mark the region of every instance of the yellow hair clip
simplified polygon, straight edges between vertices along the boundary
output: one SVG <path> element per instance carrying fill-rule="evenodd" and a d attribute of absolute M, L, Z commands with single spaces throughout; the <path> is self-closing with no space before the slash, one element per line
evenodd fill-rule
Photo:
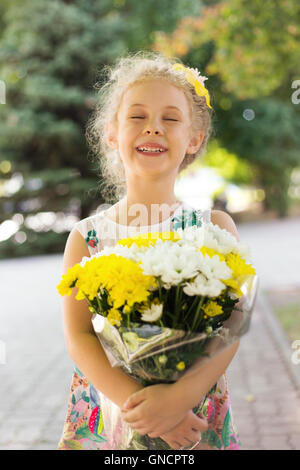
<path fill-rule="evenodd" d="M 197 94 L 197 95 L 201 96 L 205 96 L 206 102 L 208 107 L 212 108 L 210 104 L 210 98 L 208 90 L 206 89 L 204 85 L 204 81 L 207 80 L 207 77 L 201 76 L 197 68 L 189 68 L 179 63 L 172 64 L 172 68 L 179 71 L 181 70 L 185 71 L 185 77 L 194 87 Z"/>

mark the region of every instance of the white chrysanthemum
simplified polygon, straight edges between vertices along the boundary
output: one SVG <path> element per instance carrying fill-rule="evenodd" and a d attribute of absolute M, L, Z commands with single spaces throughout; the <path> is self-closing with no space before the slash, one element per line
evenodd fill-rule
<path fill-rule="evenodd" d="M 86 257 L 84 256 L 79 264 L 83 267 L 84 267 L 85 263 L 91 260 L 92 257 Z"/>
<path fill-rule="evenodd" d="M 217 225 L 216 225 L 211 222 L 209 222 L 204 225 L 200 227 L 194 226 L 196 225 L 187 227 L 183 230 L 182 228 L 178 228 L 177 231 L 178 235 L 182 238 L 177 243 L 181 245 L 187 243 L 195 247 L 199 247 L 204 246 L 211 248 L 223 254 L 226 254 L 232 251 L 236 248 L 238 243 L 235 237 L 231 233 L 224 229 L 222 229 Z"/>
<path fill-rule="evenodd" d="M 182 227 L 177 229 L 177 233 L 181 238 L 177 243 L 181 245 L 188 243 L 196 248 L 198 247 L 205 246 L 225 255 L 231 252 L 239 254 L 245 260 L 247 264 L 252 264 L 251 254 L 248 246 L 242 242 L 238 242 L 232 234 L 225 229 L 221 229 L 219 226 L 210 222 L 201 227 L 193 226 L 186 227 L 183 231 Z"/>
<path fill-rule="evenodd" d="M 236 252 L 245 260 L 247 264 L 252 264 L 251 252 L 250 251 L 249 247 L 245 244 L 241 242 L 238 242 L 236 249 L 237 250 L 233 250 L 235 254 L 235 252 Z"/>
<path fill-rule="evenodd" d="M 221 229 L 218 225 L 216 225 L 210 222 L 205 225 L 204 238 L 204 245 L 217 251 L 225 255 L 226 254 L 234 250 L 237 246 L 237 239 L 229 232 L 225 229 Z"/>
<path fill-rule="evenodd" d="M 200 246 L 203 246 L 205 226 L 199 227 L 195 225 L 187 227 L 183 230 L 182 228 L 178 228 L 177 232 L 181 239 L 176 243 L 180 246 L 185 245 L 186 243 L 197 248 Z"/>
<path fill-rule="evenodd" d="M 192 283 L 187 283 L 183 288 L 184 293 L 190 296 L 199 295 L 211 297 L 215 297 L 221 294 L 222 290 L 226 288 L 225 284 L 218 280 L 214 278 L 208 279 L 200 273 Z"/>
<path fill-rule="evenodd" d="M 141 252 L 144 252 L 146 247 L 138 247 L 134 242 L 130 247 L 122 245 L 108 246 L 104 247 L 101 251 L 95 254 L 90 257 L 83 257 L 80 263 L 81 266 L 84 266 L 86 262 L 91 260 L 93 258 L 97 258 L 103 256 L 108 256 L 114 254 L 117 256 L 121 256 L 125 258 L 133 261 L 138 262 Z"/>
<path fill-rule="evenodd" d="M 225 261 L 221 261 L 218 255 L 211 256 L 205 255 L 202 263 L 200 269 L 205 276 L 210 279 L 228 279 L 232 277 L 232 271 L 227 265 Z"/>
<path fill-rule="evenodd" d="M 144 310 L 142 314 L 141 319 L 146 322 L 154 322 L 158 320 L 161 316 L 163 311 L 163 304 L 159 303 L 159 304 L 152 303 L 151 308 Z"/>
<path fill-rule="evenodd" d="M 237 299 L 238 297 L 238 295 L 232 292 L 228 292 L 230 293 L 228 294 L 231 299 Z"/>
<path fill-rule="evenodd" d="M 157 244 L 144 253 L 141 254 L 141 263 L 140 265 L 146 275 L 160 276 L 164 286 L 176 285 L 183 280 L 193 277 L 197 274 L 199 267 L 203 261 L 203 256 L 201 252 L 194 249 L 193 247 L 186 245 L 179 246 L 177 243 L 167 241 L 162 244 Z"/>

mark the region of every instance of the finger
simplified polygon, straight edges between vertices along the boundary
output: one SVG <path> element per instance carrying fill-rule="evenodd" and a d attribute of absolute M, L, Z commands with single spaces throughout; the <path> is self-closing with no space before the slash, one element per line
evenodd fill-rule
<path fill-rule="evenodd" d="M 143 401 L 144 401 L 144 392 L 145 391 L 141 390 L 137 392 L 136 392 L 128 397 L 128 398 L 121 409 L 125 411 L 127 410 L 134 407 Z"/>
<path fill-rule="evenodd" d="M 179 442 L 172 440 L 164 435 L 166 434 L 161 434 L 159 437 L 167 443 L 172 449 L 179 450 L 181 446 Z"/>
<path fill-rule="evenodd" d="M 180 443 L 176 441 L 172 441 L 168 439 L 164 438 L 161 436 L 160 436 L 172 449 L 176 450 L 180 450 L 181 446 L 182 447 Z"/>
<path fill-rule="evenodd" d="M 142 435 L 142 436 L 147 434 L 147 429 L 143 428 L 138 428 L 134 430 L 137 432 L 141 435 Z"/>
<path fill-rule="evenodd" d="M 150 436 L 148 437 L 155 438 L 156 438 L 160 436 L 161 434 L 161 432 L 153 431 L 155 432 L 146 433 Z"/>
<path fill-rule="evenodd" d="M 189 440 L 189 441 L 194 443 L 200 440 L 201 438 L 201 432 L 199 431 L 195 431 L 191 430 L 185 434 L 185 438 Z"/>
<path fill-rule="evenodd" d="M 140 421 L 137 421 L 133 423 L 128 423 L 131 428 L 136 430 L 140 429 L 144 430 L 148 433 L 149 432 L 151 432 L 152 428 L 145 426 L 145 423 Z"/>
<path fill-rule="evenodd" d="M 182 447 L 190 447 L 194 445 L 197 440 L 190 439 L 186 437 L 185 436 L 182 440 Z"/>
<path fill-rule="evenodd" d="M 193 416 L 192 424 L 192 428 L 203 432 L 207 430 L 208 426 L 208 422 L 206 418 L 202 418 L 196 415 Z"/>
<path fill-rule="evenodd" d="M 173 427 L 171 430 L 169 427 L 155 426 L 155 431 L 154 429 L 151 433 L 151 436 L 148 432 L 149 437 L 153 437 L 154 438 L 159 437 L 163 434 L 165 434 L 171 431 L 172 431 Z"/>
<path fill-rule="evenodd" d="M 140 421 L 140 417 L 135 410 L 134 411 L 130 411 L 125 413 L 122 413 L 122 419 L 126 422 L 132 424 L 137 422 Z"/>
<path fill-rule="evenodd" d="M 176 441 L 172 441 L 171 444 L 168 444 L 175 450 L 180 450 L 182 446 L 181 444 Z"/>

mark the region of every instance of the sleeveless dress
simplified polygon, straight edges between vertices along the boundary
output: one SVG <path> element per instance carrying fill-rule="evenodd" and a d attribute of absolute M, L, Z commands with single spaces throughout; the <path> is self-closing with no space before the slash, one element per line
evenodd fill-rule
<path fill-rule="evenodd" d="M 105 406 L 118 407 L 112 402 L 89 381 L 75 365 L 72 378 L 67 412 L 61 438 L 57 450 L 117 450 L 117 446 L 107 443 L 105 431 Z M 208 422 L 208 429 L 201 434 L 201 441 L 194 450 L 240 450 L 242 445 L 235 425 L 234 425 L 227 379 L 225 372 L 207 395 L 202 411 Z M 179 220 L 184 211 L 196 211 L 183 200 L 170 217 L 158 224 L 138 227 L 118 224 L 106 216 L 106 210 L 81 220 L 75 224 L 75 228 L 79 231 L 85 240 L 91 256 L 100 251 L 106 246 L 114 246 L 118 240 L 146 232 L 156 232 L 171 231 L 175 229 L 175 222 Z M 202 211 L 196 210 L 197 217 L 201 219 L 200 225 L 210 222 L 210 209 Z M 199 396 L 199 403 L 204 401 Z M 165 443 L 168 449 L 172 449 Z"/>

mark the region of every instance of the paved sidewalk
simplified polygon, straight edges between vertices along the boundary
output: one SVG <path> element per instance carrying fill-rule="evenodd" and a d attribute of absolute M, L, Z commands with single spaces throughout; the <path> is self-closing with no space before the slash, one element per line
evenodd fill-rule
<path fill-rule="evenodd" d="M 0 364 L 1 387 L 0 392 L 0 449 L 55 449 L 61 434 L 66 411 L 73 365 L 65 350 L 62 325 L 61 300 L 55 288 L 61 276 L 62 254 L 0 261 L 0 276 L 1 286 L 6 295 L 1 297 L 0 338 L 6 345 L 6 364 Z M 231 393 L 233 415 L 244 449 L 300 449 L 300 401 L 299 392 L 287 366 L 287 361 L 274 334 L 263 308 L 259 293 L 250 330 L 243 338 L 237 353 L 226 372 Z M 268 225 L 248 225 L 239 229 L 240 238 L 246 243 L 250 242 L 252 247 L 256 247 L 256 253 L 263 253 L 262 245 L 267 242 Z M 262 281 L 272 274 L 274 255 L 269 244 L 264 253 L 264 262 L 254 262 L 265 270 Z M 300 251 L 295 250 L 295 244 L 289 246 L 284 242 L 286 257 L 296 263 L 295 257 Z M 288 270 L 290 278 L 294 282 L 298 275 L 298 269 L 290 263 Z M 286 233 L 291 234 L 288 220 Z M 280 269 L 283 276 L 285 267 Z M 273 249 L 278 249 L 273 241 Z"/>
<path fill-rule="evenodd" d="M 282 350 L 272 334 L 271 326 L 265 315 L 259 294 L 253 316 L 250 330 L 242 339 L 238 350 L 227 371 L 227 375 L 231 396 L 232 408 L 234 420 L 239 432 L 244 450 L 300 450 L 300 392 L 287 367 L 285 358 Z"/>

